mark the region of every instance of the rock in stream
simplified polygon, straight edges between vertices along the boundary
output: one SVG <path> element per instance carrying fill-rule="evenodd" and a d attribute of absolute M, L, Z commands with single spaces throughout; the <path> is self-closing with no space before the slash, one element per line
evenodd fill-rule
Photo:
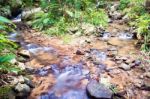
<path fill-rule="evenodd" d="M 110 89 L 106 87 L 102 84 L 98 83 L 98 82 L 94 80 L 90 82 L 87 86 L 87 90 L 90 96 L 91 96 L 95 99 L 111 99 L 112 95 L 112 91 Z"/>

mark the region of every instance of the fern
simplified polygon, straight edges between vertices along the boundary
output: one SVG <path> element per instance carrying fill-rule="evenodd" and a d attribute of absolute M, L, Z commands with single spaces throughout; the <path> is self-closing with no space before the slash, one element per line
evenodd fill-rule
<path fill-rule="evenodd" d="M 8 62 L 16 57 L 14 56 L 16 55 L 11 54 L 7 54 L 9 55 L 0 56 L 0 63 Z"/>

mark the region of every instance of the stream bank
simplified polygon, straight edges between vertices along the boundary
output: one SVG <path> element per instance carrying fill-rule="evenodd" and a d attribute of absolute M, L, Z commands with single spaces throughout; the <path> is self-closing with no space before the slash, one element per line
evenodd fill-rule
<path fill-rule="evenodd" d="M 105 30 L 99 28 L 98 35 L 89 35 L 88 33 L 91 33 L 96 30 L 91 25 L 87 24 L 83 24 L 82 28 L 87 34 L 86 35 L 82 35 L 78 32 L 68 36 L 69 39 L 65 39 L 61 37 L 50 37 L 28 27 L 23 24 L 19 23 L 18 27 L 19 31 L 11 35 L 12 39 L 19 43 L 21 47 L 18 52 L 19 55 L 26 57 L 26 59 L 20 63 L 22 67 L 31 78 L 34 86 L 26 85 L 24 80 L 21 84 L 17 84 L 16 88 L 24 88 L 17 92 L 21 96 L 16 98 L 43 99 L 100 99 L 104 98 L 109 99 L 113 99 L 117 98 L 122 99 L 145 99 L 149 98 L 149 86 L 150 70 L 147 64 L 143 60 L 139 59 L 141 54 L 139 50 L 135 45 L 137 41 L 134 37 L 134 33 L 132 32 L 132 28 L 130 28 L 125 24 L 123 19 L 119 12 L 112 11 L 110 14 L 111 18 L 108 28 Z M 25 92 L 28 96 L 25 97 L 21 94 L 26 86 Z M 33 89 L 29 91 L 29 86 L 33 88 Z M 148 61 L 149 57 L 145 55 Z M 146 65 L 144 68 L 143 65 Z"/>
<path fill-rule="evenodd" d="M 75 36 L 70 35 L 71 40 L 66 44 L 62 38 L 58 37 L 50 37 L 34 30 L 28 28 L 21 31 L 22 37 L 20 41 L 24 54 L 29 57 L 28 61 L 24 63 L 26 67 L 26 71 L 30 76 L 35 86 L 30 95 L 28 99 L 38 99 L 36 98 L 45 99 L 72 99 L 72 97 L 75 99 L 95 99 L 108 98 L 108 99 L 116 97 L 121 99 L 126 98 L 140 99 L 148 96 L 149 92 L 149 86 L 147 85 L 149 82 L 148 73 L 150 72 L 145 72 L 145 69 L 141 66 L 142 62 L 138 58 L 140 51 L 135 47 L 136 39 L 133 38 L 133 35 L 126 31 L 130 29 L 124 25 L 121 25 L 116 22 L 113 23 L 110 23 L 110 27 L 105 31 L 98 36 L 91 35 L 91 36 Z"/>

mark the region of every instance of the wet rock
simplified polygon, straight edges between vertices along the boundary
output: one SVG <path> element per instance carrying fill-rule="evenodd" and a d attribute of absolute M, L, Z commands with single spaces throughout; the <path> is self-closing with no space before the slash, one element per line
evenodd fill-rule
<path fill-rule="evenodd" d="M 112 95 L 112 91 L 108 88 L 106 87 L 102 84 L 97 82 L 98 81 L 92 80 L 94 81 L 90 81 L 87 86 L 87 92 L 88 92 L 90 96 L 94 97 L 94 99 L 111 99 Z"/>
<path fill-rule="evenodd" d="M 32 81 L 29 79 L 25 77 L 24 78 L 24 83 L 28 85 L 30 88 L 34 88 L 35 87 Z"/>
<path fill-rule="evenodd" d="M 126 71 L 130 70 L 131 68 L 131 66 L 124 63 L 123 63 L 118 67 Z"/>
<path fill-rule="evenodd" d="M 108 32 L 103 32 L 105 33 L 101 33 L 100 36 L 101 38 L 102 36 L 102 40 L 108 40 L 111 36 L 112 35 Z"/>
<path fill-rule="evenodd" d="M 76 53 L 78 55 L 84 55 L 84 52 L 83 52 L 79 50 L 77 50 Z"/>
<path fill-rule="evenodd" d="M 27 50 L 21 50 L 17 53 L 22 56 L 30 58 L 29 57 L 31 56 L 29 51 Z"/>
<path fill-rule="evenodd" d="M 125 33 L 123 32 L 118 34 L 118 38 L 122 40 L 131 40 L 133 38 L 133 34 L 126 32 Z"/>
<path fill-rule="evenodd" d="M 141 63 L 141 61 L 139 60 L 135 60 L 134 62 L 135 66 L 139 66 Z"/>
<path fill-rule="evenodd" d="M 90 49 L 90 54 L 93 60 L 93 61 L 100 62 L 106 60 L 107 56 L 105 52 L 102 52 L 97 49 Z"/>
<path fill-rule="evenodd" d="M 18 93 L 22 93 L 26 94 L 30 93 L 31 90 L 29 86 L 25 84 L 18 83 L 15 87 L 14 90 Z"/>

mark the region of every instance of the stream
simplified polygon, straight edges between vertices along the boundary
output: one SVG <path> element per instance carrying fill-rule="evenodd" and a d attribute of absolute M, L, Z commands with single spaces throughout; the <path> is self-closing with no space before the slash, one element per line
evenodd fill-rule
<path fill-rule="evenodd" d="M 113 85 L 117 87 L 119 91 L 126 91 L 127 95 L 126 98 L 133 97 L 136 99 L 141 99 L 140 95 L 141 91 L 136 92 L 138 98 L 135 98 L 135 94 L 131 93 L 132 88 L 130 83 L 136 83 L 131 79 L 137 79 L 141 72 L 136 72 L 136 65 L 137 69 L 140 64 L 137 59 L 131 57 L 130 53 L 137 53 L 138 51 L 134 45 L 136 41 L 133 37 L 133 34 L 126 32 L 123 30 L 119 32 L 113 36 L 112 30 L 103 33 L 98 37 L 93 37 L 89 44 L 85 41 L 90 37 L 81 37 L 73 38 L 69 44 L 64 44 L 60 38 L 52 37 L 48 38 L 42 35 L 31 29 L 32 30 L 24 30 L 9 34 L 9 39 L 16 42 L 20 44 L 22 49 L 29 51 L 31 55 L 29 61 L 25 63 L 25 65 L 34 69 L 34 72 L 31 73 L 32 80 L 36 86 L 32 91 L 28 99 L 97 99 L 113 97 L 112 91 L 111 93 L 109 88 L 97 87 L 93 92 L 89 91 L 95 86 L 100 86 L 95 83 L 91 86 L 90 84 L 93 80 L 105 85 Z M 123 99 L 124 95 L 119 98 Z M 131 69 L 135 67 L 135 70 Z M 89 86 L 87 89 L 87 84 Z M 124 67 L 121 65 L 124 64 Z M 115 23 L 111 23 L 112 25 Z M 130 87 L 131 90 L 129 91 Z"/>

